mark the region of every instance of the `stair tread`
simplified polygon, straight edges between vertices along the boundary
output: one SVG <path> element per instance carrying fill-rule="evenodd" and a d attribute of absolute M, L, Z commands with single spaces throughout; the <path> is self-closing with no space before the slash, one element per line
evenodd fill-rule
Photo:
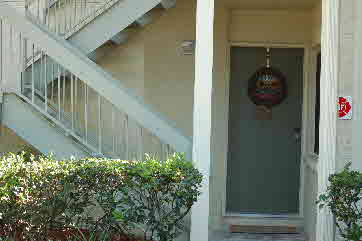
<path fill-rule="evenodd" d="M 299 234 L 301 230 L 295 225 L 230 225 L 230 232 L 235 233 L 252 233 L 259 234 L 257 233 L 263 234 L 267 233 L 274 234 Z"/>
<path fill-rule="evenodd" d="M 230 234 L 225 237 L 221 239 L 217 241 L 304 241 L 306 240 L 304 234 L 257 234 L 244 233 L 240 234 Z"/>

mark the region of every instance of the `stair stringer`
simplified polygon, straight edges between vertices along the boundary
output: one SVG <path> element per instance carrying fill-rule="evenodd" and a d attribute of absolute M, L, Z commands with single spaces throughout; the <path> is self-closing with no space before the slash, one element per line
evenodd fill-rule
<path fill-rule="evenodd" d="M 69 36 L 68 40 L 75 46 L 86 54 L 89 54 L 109 40 L 118 33 L 123 30 L 156 6 L 161 3 L 162 0 L 120 0 L 113 6 L 76 32 Z"/>
<path fill-rule="evenodd" d="M 14 94 L 6 94 L 4 97 L 3 118 L 2 120 L 4 125 L 13 130 L 18 136 L 22 138 L 37 149 L 44 154 L 48 154 L 53 153 L 57 159 L 66 159 L 72 156 L 79 158 L 85 157 L 90 155 L 82 146 L 78 144 L 66 135 L 61 129 L 54 126 L 38 112 L 20 98 Z"/>
<path fill-rule="evenodd" d="M 85 82 L 89 86 L 98 92 L 118 109 L 126 114 L 160 139 L 163 143 L 167 143 L 176 151 L 185 153 L 189 159 L 191 156 L 192 142 L 190 138 L 182 134 L 176 127 L 145 103 L 129 89 L 124 86 L 121 82 L 115 79 L 96 64 L 87 58 L 83 52 L 73 46 L 68 42 L 50 31 L 43 26 L 37 23 L 37 21 L 27 16 L 6 4 L 0 5 L 0 16 L 5 17 L 10 23 L 14 25 L 16 31 L 20 32 L 24 36 L 32 41 L 38 46 L 42 46 L 43 50 L 56 61 Z"/>

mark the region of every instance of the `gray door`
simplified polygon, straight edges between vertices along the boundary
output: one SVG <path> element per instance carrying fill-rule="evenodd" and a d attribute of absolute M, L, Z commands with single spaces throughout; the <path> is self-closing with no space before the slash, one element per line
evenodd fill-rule
<path fill-rule="evenodd" d="M 266 48 L 253 48 L 231 47 L 230 107 L 229 112 L 229 147 L 227 167 L 227 212 L 237 213 L 270 214 L 284 215 L 289 214 L 297 214 L 299 209 L 299 195 L 301 143 L 297 139 L 295 134 L 301 126 L 302 110 L 303 67 L 304 49 L 271 49 L 271 65 L 277 68 L 286 76 L 288 89 L 287 98 L 279 105 L 273 108 L 271 119 L 267 120 L 256 116 L 256 107 L 247 96 L 248 80 L 256 70 L 265 65 L 266 61 Z"/>

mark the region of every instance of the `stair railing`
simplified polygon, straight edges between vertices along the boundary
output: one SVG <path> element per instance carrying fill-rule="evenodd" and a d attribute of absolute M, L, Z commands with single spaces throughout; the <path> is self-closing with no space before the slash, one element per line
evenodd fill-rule
<path fill-rule="evenodd" d="M 27 0 L 25 7 L 28 14 L 38 19 L 39 23 L 46 25 L 50 30 L 66 38 L 70 37 L 73 34 L 89 23 L 98 16 L 102 14 L 120 0 Z"/>

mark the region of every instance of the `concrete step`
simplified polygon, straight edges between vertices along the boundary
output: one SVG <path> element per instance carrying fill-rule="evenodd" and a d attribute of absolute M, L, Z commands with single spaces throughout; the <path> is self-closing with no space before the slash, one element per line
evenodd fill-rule
<path fill-rule="evenodd" d="M 306 238 L 304 234 L 261 234 L 241 233 L 225 233 L 223 237 L 219 237 L 216 239 L 211 239 L 214 241 L 306 241 Z"/>

